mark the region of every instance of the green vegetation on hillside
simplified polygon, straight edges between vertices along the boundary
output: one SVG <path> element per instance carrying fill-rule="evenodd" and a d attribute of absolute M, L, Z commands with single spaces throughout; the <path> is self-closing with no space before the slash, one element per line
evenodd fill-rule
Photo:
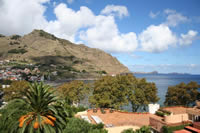
<path fill-rule="evenodd" d="M 27 49 L 20 48 L 22 49 L 12 49 L 8 51 L 8 53 L 17 54 L 23 54 L 29 51 L 25 50 Z"/>
<path fill-rule="evenodd" d="M 55 40 L 58 38 L 53 35 L 46 32 L 42 30 L 39 30 L 39 35 L 42 37 L 44 37 L 48 39 Z"/>
<path fill-rule="evenodd" d="M 10 39 L 16 40 L 22 37 L 19 35 L 14 35 L 10 37 L 12 38 Z"/>
<path fill-rule="evenodd" d="M 0 37 L 6 37 L 4 35 L 0 34 Z"/>

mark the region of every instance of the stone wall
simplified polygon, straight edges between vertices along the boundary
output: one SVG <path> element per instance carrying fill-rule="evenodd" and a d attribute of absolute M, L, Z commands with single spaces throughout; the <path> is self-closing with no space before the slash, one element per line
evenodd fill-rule
<path fill-rule="evenodd" d="M 164 117 L 164 121 L 168 123 L 180 123 L 184 121 L 188 121 L 189 119 L 188 114 L 175 114 L 177 115 L 172 115 L 166 116 Z"/>

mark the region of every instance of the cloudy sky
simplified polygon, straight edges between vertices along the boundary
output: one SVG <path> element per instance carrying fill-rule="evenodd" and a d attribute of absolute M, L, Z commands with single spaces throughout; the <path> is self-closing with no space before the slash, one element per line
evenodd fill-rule
<path fill-rule="evenodd" d="M 71 41 L 78 44 L 83 43 L 90 47 L 101 49 L 111 54 L 117 58 L 132 71 L 141 71 L 148 72 L 156 70 L 163 73 L 174 72 L 200 74 L 200 8 L 200 0 L 0 0 L 0 33 L 5 35 L 18 34 L 23 35 L 28 33 L 35 29 L 42 29 L 57 36 Z"/>

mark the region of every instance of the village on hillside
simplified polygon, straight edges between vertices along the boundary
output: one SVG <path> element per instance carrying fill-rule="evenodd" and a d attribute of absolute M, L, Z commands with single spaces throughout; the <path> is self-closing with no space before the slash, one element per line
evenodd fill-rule
<path fill-rule="evenodd" d="M 9 60 L 0 60 L 0 80 L 8 80 L 15 81 L 26 80 L 31 82 L 36 81 L 44 81 L 44 77 L 41 73 L 37 66 L 35 66 L 31 64 L 28 65 L 31 66 L 32 69 L 31 69 L 27 67 L 22 68 L 18 67 L 14 67 L 13 68 L 12 63 L 15 63 L 15 61 Z"/>

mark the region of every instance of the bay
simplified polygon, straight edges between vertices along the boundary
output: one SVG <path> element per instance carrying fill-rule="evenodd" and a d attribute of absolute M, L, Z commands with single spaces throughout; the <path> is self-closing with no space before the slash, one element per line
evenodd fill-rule
<path fill-rule="evenodd" d="M 194 81 L 198 83 L 199 85 L 200 83 L 200 75 L 196 75 L 182 74 L 134 74 L 135 77 L 140 78 L 147 78 L 145 79 L 149 82 L 153 82 L 155 83 L 157 88 L 158 88 L 158 95 L 160 98 L 159 102 L 158 103 L 162 106 L 165 100 L 165 96 L 168 89 L 168 86 L 173 86 L 178 84 L 182 82 L 187 83 L 191 82 L 189 81 Z"/>

